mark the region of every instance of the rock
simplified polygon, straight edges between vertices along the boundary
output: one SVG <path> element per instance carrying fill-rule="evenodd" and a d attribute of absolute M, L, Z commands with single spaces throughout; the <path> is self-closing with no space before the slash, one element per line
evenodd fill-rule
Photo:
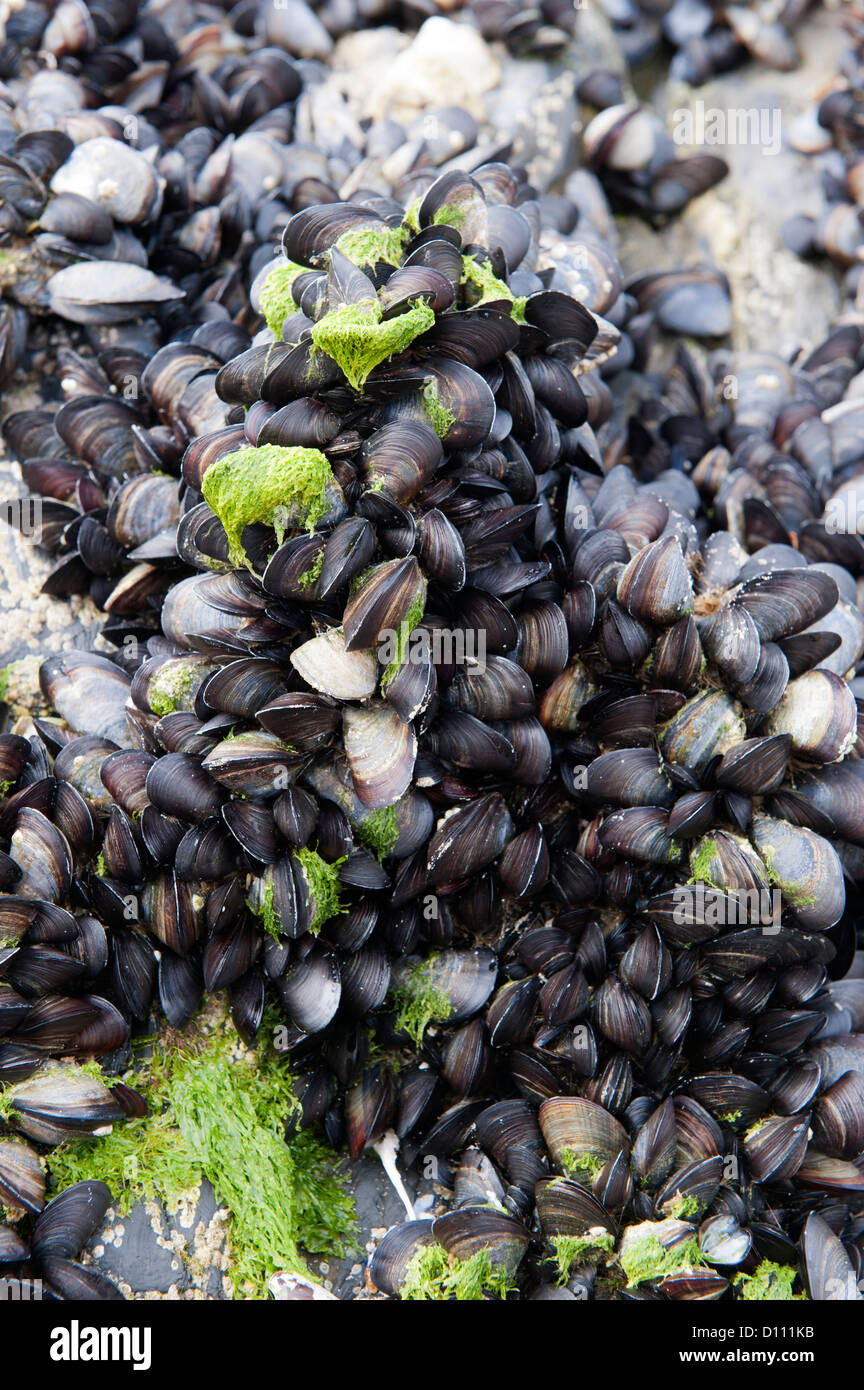
<path fill-rule="evenodd" d="M 500 77 L 501 65 L 492 47 L 472 27 L 441 17 L 434 17 L 425 21 L 412 41 L 389 66 L 381 81 L 369 90 L 364 115 L 377 118 L 386 116 L 406 123 L 425 108 L 449 105 L 462 106 L 480 119 L 485 115 L 482 97 L 496 86 Z"/>

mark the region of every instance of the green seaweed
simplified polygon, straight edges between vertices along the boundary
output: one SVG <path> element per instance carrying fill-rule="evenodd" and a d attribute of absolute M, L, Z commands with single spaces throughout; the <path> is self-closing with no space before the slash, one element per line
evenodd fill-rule
<path fill-rule="evenodd" d="M 94 871 L 97 876 L 103 878 L 106 876 L 107 870 L 103 852 L 101 849 L 95 861 Z"/>
<path fill-rule="evenodd" d="M 415 338 L 432 327 L 435 321 L 434 311 L 425 301 L 418 301 L 406 312 L 384 320 L 382 307 L 378 299 L 369 299 L 332 310 L 313 325 L 311 336 L 316 347 L 336 362 L 351 385 L 359 391 L 374 368 L 387 359 L 406 350 Z"/>
<path fill-rule="evenodd" d="M 746 1301 L 808 1301 L 805 1293 L 796 1294 L 791 1291 L 798 1272 L 794 1266 L 779 1265 L 767 1260 L 762 1260 L 752 1274 L 740 1273 L 733 1279 L 733 1285 L 739 1292 L 740 1298 Z"/>
<path fill-rule="evenodd" d="M 277 340 L 281 339 L 282 331 L 285 319 L 298 311 L 291 292 L 294 281 L 299 275 L 307 272 L 309 268 L 282 258 L 271 269 L 262 286 L 259 297 L 260 305 L 268 326 Z"/>
<path fill-rule="evenodd" d="M 358 819 L 354 825 L 359 840 L 376 854 L 380 861 L 388 856 L 399 836 L 399 832 L 395 806 L 391 806 L 374 810 L 362 819 Z"/>
<path fill-rule="evenodd" d="M 277 941 L 281 939 L 283 927 L 274 902 L 274 886 L 272 877 L 267 879 L 262 893 L 257 905 L 247 898 L 247 905 L 250 909 L 260 920 L 265 931 Z"/>
<path fill-rule="evenodd" d="M 323 549 L 309 568 L 300 575 L 298 581 L 299 585 L 304 588 L 312 586 L 320 577 L 323 565 Z"/>
<path fill-rule="evenodd" d="M 583 1184 L 589 1186 L 593 1180 L 603 1168 L 607 1161 L 604 1156 L 584 1150 L 576 1151 L 570 1148 L 563 1148 L 560 1160 L 561 1166 L 566 1175 Z"/>
<path fill-rule="evenodd" d="M 354 1230 L 353 1204 L 333 1172 L 334 1156 L 312 1137 L 301 1132 L 285 1143 L 285 1119 L 296 1108 L 290 1071 L 269 1045 L 254 1056 L 240 1054 L 235 1037 L 223 1025 L 214 1035 L 194 1042 L 184 1039 L 161 1045 L 147 1072 L 130 1079 L 148 1100 L 150 1115 L 118 1125 L 105 1137 L 82 1136 L 55 1148 L 49 1161 L 53 1181 L 60 1189 L 87 1177 L 107 1182 L 120 1212 L 128 1212 L 135 1201 L 151 1197 L 170 1204 L 207 1177 L 214 1187 L 219 1201 L 229 1209 L 233 1265 L 231 1273 L 235 1297 L 263 1295 L 268 1277 L 279 1268 L 307 1274 L 298 1246 L 317 1253 L 343 1254 Z"/>
<path fill-rule="evenodd" d="M 463 285 L 470 285 L 481 294 L 476 304 L 481 304 L 506 300 L 512 304 L 513 296 L 508 286 L 495 275 L 490 261 L 487 257 L 482 263 L 469 256 L 463 256 L 463 268 L 461 279 Z"/>
<path fill-rule="evenodd" d="M 448 1255 L 445 1249 L 436 1243 L 419 1247 L 408 1264 L 405 1280 L 400 1290 L 400 1298 L 405 1301 L 482 1301 L 488 1296 L 504 1300 L 515 1287 L 505 1267 L 493 1264 L 488 1251 L 482 1248 L 465 1261 Z"/>
<path fill-rule="evenodd" d="M 435 986 L 432 979 L 432 969 L 438 953 L 433 953 L 424 961 L 420 962 L 411 969 L 404 983 L 396 987 L 393 992 L 393 1000 L 396 1010 L 394 1027 L 397 1032 L 403 1031 L 409 1035 L 417 1048 L 421 1047 L 426 1028 L 433 1022 L 445 1022 L 453 1010 L 447 994 Z"/>
<path fill-rule="evenodd" d="M 326 456 L 317 449 L 266 445 L 238 450 L 222 457 L 207 468 L 202 479 L 203 498 L 220 519 L 228 537 L 230 558 L 234 565 L 251 567 L 242 544 L 242 533 L 247 526 L 259 522 L 274 527 L 281 546 L 289 521 L 312 532 L 329 507 L 328 490 L 336 483 Z"/>
<path fill-rule="evenodd" d="M 418 234 L 420 230 L 419 217 L 419 209 L 423 200 L 423 195 L 420 195 L 407 206 L 403 219 L 402 226 L 406 229 L 409 236 L 413 236 Z"/>
<path fill-rule="evenodd" d="M 405 617 L 400 624 L 396 634 L 396 652 L 392 661 L 387 665 L 381 679 L 380 686 L 381 694 L 384 695 L 390 683 L 405 660 L 411 634 L 422 620 L 425 610 L 425 582 L 422 590 L 414 599 Z"/>
<path fill-rule="evenodd" d="M 680 1196 L 674 1198 L 668 1210 L 671 1217 L 680 1220 L 685 1220 L 694 1217 L 701 1211 L 703 1204 L 698 1198 L 692 1195 Z M 667 1209 L 664 1204 L 664 1211 Z"/>
<path fill-rule="evenodd" d="M 619 1261 L 628 1279 L 628 1287 L 633 1287 L 642 1283 L 657 1280 L 682 1271 L 706 1264 L 696 1237 L 681 1241 L 666 1249 L 653 1234 L 648 1234 L 635 1240 L 619 1254 Z"/>
<path fill-rule="evenodd" d="M 308 929 L 313 934 L 317 934 L 322 924 L 335 916 L 346 912 L 347 908 L 342 901 L 342 887 L 339 877 L 339 868 L 345 861 L 344 857 L 330 864 L 315 851 L 304 847 L 295 851 L 295 856 L 300 863 L 314 903 L 314 913 Z"/>
<path fill-rule="evenodd" d="M 463 256 L 463 269 L 461 277 L 461 284 L 470 285 L 481 295 L 473 307 L 509 300 L 511 317 L 517 322 L 525 323 L 526 296 L 516 298 L 505 282 L 496 276 L 489 259 L 479 262 L 470 256 Z"/>
<path fill-rule="evenodd" d="M 11 664 L 4 667 L 0 671 L 0 703 L 5 703 L 7 699 L 8 688 L 11 674 Z"/>
<path fill-rule="evenodd" d="M 702 882 L 719 891 L 724 891 L 723 885 L 715 881 L 710 871 L 716 855 L 716 847 L 714 839 L 710 836 L 706 836 L 698 842 L 690 856 L 690 862 L 691 876 L 687 883 L 691 884 Z"/>
<path fill-rule="evenodd" d="M 401 266 L 405 245 L 412 232 L 403 221 L 403 225 L 393 228 L 381 223 L 366 223 L 346 231 L 335 243 L 336 249 L 349 260 L 359 267 L 367 266 L 372 267 L 382 261 L 395 267 Z"/>
<path fill-rule="evenodd" d="M 437 385 L 434 380 L 430 380 L 423 388 L 423 403 L 434 429 L 441 439 L 445 438 L 455 422 L 455 415 L 442 404 L 438 392 Z"/>
<path fill-rule="evenodd" d="M 185 657 L 167 660 L 148 683 L 148 698 L 152 712 L 161 717 L 177 710 L 178 706 L 190 693 L 194 678 L 194 670 Z"/>
<path fill-rule="evenodd" d="M 466 212 L 455 205 L 443 204 L 436 212 L 433 217 L 433 225 L 444 225 L 449 226 L 458 231 L 464 225 L 466 218 Z"/>
<path fill-rule="evenodd" d="M 611 1252 L 614 1248 L 614 1239 L 610 1231 L 600 1228 L 596 1228 L 580 1236 L 566 1235 L 555 1235 L 550 1238 L 557 1270 L 557 1279 L 559 1286 L 566 1284 L 572 1264 L 577 1260 L 588 1260 L 595 1264 L 600 1257 L 601 1252 Z"/>

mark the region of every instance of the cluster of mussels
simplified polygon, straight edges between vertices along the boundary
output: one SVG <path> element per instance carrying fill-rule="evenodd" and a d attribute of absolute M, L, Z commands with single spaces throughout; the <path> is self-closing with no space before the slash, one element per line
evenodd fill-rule
<path fill-rule="evenodd" d="M 666 46 L 676 49 L 670 64 L 670 76 L 697 86 L 720 74 L 727 73 L 753 58 L 766 67 L 786 72 L 796 68 L 800 60 L 794 31 L 811 6 L 811 0 L 758 0 L 749 3 L 727 4 L 711 0 L 600 0 L 614 27 L 629 63 L 638 65 L 652 58 Z"/>
<path fill-rule="evenodd" d="M 850 309 L 859 313 L 864 302 L 861 271 L 864 240 L 861 209 L 864 204 L 864 119 L 862 115 L 862 89 L 864 85 L 864 11 L 860 4 L 850 4 L 841 18 L 849 40 L 839 72 L 816 107 L 799 118 L 792 132 L 793 146 L 801 152 L 813 156 L 819 171 L 825 202 L 824 211 L 817 217 L 797 213 L 784 224 L 783 237 L 789 247 L 806 258 L 828 257 L 842 274 Z"/>
<path fill-rule="evenodd" d="M 406 1297 L 857 1298 L 864 1248 L 864 982 L 855 921 L 864 847 L 857 672 L 864 645 L 855 507 L 861 326 L 842 326 L 794 362 L 718 351 L 704 365 L 682 346 L 664 374 L 647 374 L 616 410 L 625 368 L 645 366 L 653 326 L 711 337 L 727 331 L 729 288 L 707 267 L 622 278 L 611 244 L 609 200 L 657 219 L 676 211 L 723 175 L 721 160 L 674 157 L 648 115 L 605 73 L 582 85 L 598 114 L 587 127 L 587 169 L 540 197 L 520 169 L 485 153 L 476 124 L 450 115 L 450 138 L 418 138 L 393 122 L 331 133 L 267 26 L 228 54 L 217 26 L 194 31 L 184 46 L 131 12 L 119 107 L 93 110 L 98 63 L 115 60 L 94 7 L 65 4 L 59 69 L 27 74 L 9 112 L 8 353 L 20 312 L 51 311 L 85 330 L 61 350 L 66 404 L 7 417 L 3 434 L 40 500 L 43 543 L 59 554 L 47 586 L 53 594 L 87 593 L 107 612 L 105 652 L 64 652 L 41 665 L 43 708 L 0 737 L 0 1195 L 32 1212 L 23 1192 L 44 1146 L 142 1114 L 142 1098 L 68 1060 L 99 1057 L 122 1072 L 130 1038 L 156 1007 L 180 1027 L 223 990 L 238 1032 L 254 1041 L 274 997 L 304 1122 L 357 1156 L 395 1130 L 409 1160 L 453 1192 L 447 1214 L 394 1228 L 370 1266 L 385 1294 Z M 97 1278 L 65 1264 L 84 1244 L 98 1191 L 60 1197 L 36 1220 L 31 1257 L 61 1295 Z M 71 106 L 46 131 L 34 87 L 62 82 Z M 61 1247 L 38 1237 L 61 1197 L 75 1214 Z M 154 176 L 148 195 L 109 162 L 134 153 Z M 241 37 L 256 31 L 255 7 L 231 12 Z M 136 217 L 103 203 L 132 187 Z M 141 112 L 133 151 L 123 133 L 123 112 Z"/>

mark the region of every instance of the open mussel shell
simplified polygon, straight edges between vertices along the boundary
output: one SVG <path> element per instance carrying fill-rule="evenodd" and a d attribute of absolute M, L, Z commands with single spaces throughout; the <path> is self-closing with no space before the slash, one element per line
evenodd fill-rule
<path fill-rule="evenodd" d="M 395 710 L 382 704 L 346 708 L 343 714 L 343 733 L 345 750 L 356 792 L 363 805 L 371 809 L 392 806 L 410 786 L 418 746 L 411 725 L 403 721 Z"/>
<path fill-rule="evenodd" d="M 319 693 L 343 700 L 359 700 L 371 695 L 375 690 L 378 678 L 378 665 L 374 652 L 368 649 L 348 650 L 343 632 L 337 628 L 332 628 L 294 649 L 290 656 L 291 663 L 308 686 Z"/>

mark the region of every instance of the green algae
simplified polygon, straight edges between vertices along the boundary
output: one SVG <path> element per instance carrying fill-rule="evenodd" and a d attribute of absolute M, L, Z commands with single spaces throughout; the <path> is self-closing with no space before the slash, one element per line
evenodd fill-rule
<path fill-rule="evenodd" d="M 367 266 L 372 267 L 382 261 L 395 267 L 400 267 L 406 243 L 412 232 L 403 220 L 403 225 L 393 228 L 381 223 L 367 223 L 347 230 L 335 243 L 336 249 L 349 260 L 359 267 Z"/>
<path fill-rule="evenodd" d="M 516 322 L 524 323 L 527 299 L 523 297 L 515 298 L 506 283 L 496 276 L 489 259 L 479 262 L 469 256 L 463 256 L 463 269 L 461 277 L 461 284 L 470 286 L 480 294 L 472 308 L 492 303 L 509 302 L 511 316 Z"/>
<path fill-rule="evenodd" d="M 311 333 L 313 344 L 336 362 L 353 388 L 361 391 L 371 371 L 382 362 L 406 350 L 415 338 L 432 327 L 435 321 L 434 311 L 425 301 L 418 301 L 406 312 L 384 320 L 382 306 L 376 298 L 342 306 L 328 313 L 314 324 Z"/>
<path fill-rule="evenodd" d="M 549 1238 L 553 1249 L 557 1273 L 557 1283 L 562 1286 L 567 1283 L 571 1266 L 576 1260 L 584 1260 L 596 1263 L 602 1252 L 611 1252 L 614 1248 L 614 1239 L 610 1231 L 600 1228 L 596 1228 L 580 1236 L 566 1235 L 555 1235 Z"/>
<path fill-rule="evenodd" d="M 394 1030 L 407 1033 L 417 1048 L 421 1047 L 426 1028 L 433 1022 L 446 1022 L 452 1011 L 452 1006 L 446 993 L 435 986 L 432 977 L 432 969 L 438 953 L 433 953 L 424 961 L 420 962 L 411 969 L 404 983 L 394 988 L 392 996 L 396 1011 Z"/>
<path fill-rule="evenodd" d="M 260 1046 L 256 1056 L 238 1054 L 237 1038 L 223 1026 L 212 1036 L 194 1041 L 179 1038 L 160 1046 L 147 1070 L 129 1079 L 147 1098 L 150 1114 L 117 1126 L 107 1136 L 74 1138 L 55 1148 L 48 1161 L 54 1183 L 61 1189 L 87 1177 L 107 1182 L 119 1211 L 126 1214 L 137 1200 L 152 1198 L 170 1204 L 207 1178 L 230 1213 L 230 1236 L 233 1255 L 231 1274 L 235 1297 L 265 1295 L 267 1278 L 278 1268 L 308 1274 L 298 1246 L 315 1253 L 343 1255 L 354 1233 L 353 1203 L 334 1173 L 335 1157 L 311 1136 L 301 1132 L 285 1143 L 285 1118 L 297 1109 L 290 1070 L 271 1047 Z"/>
<path fill-rule="evenodd" d="M 177 710 L 191 691 L 194 679 L 194 670 L 185 657 L 167 660 L 150 681 L 148 687 L 148 698 L 152 712 L 161 717 Z M 184 707 L 191 709 L 191 704 Z"/>
<path fill-rule="evenodd" d="M 410 237 L 418 234 L 420 230 L 419 217 L 419 210 L 423 200 L 423 195 L 419 195 L 406 209 L 403 219 L 402 225 L 406 230 Z"/>
<path fill-rule="evenodd" d="M 332 863 L 327 862 L 316 851 L 303 847 L 295 851 L 295 856 L 302 868 L 314 907 L 314 913 L 308 929 L 312 934 L 317 934 L 322 924 L 335 916 L 346 912 L 347 908 L 342 901 L 342 887 L 339 877 L 339 868 L 345 861 L 344 857 Z"/>
<path fill-rule="evenodd" d="M 380 691 L 383 696 L 392 680 L 405 660 L 411 633 L 421 622 L 425 612 L 426 585 L 424 580 L 423 589 L 414 600 L 396 632 L 396 649 L 393 659 L 386 667 L 380 682 Z"/>
<path fill-rule="evenodd" d="M 679 1196 L 673 1199 L 668 1209 L 669 1215 L 677 1220 L 685 1220 L 694 1217 L 701 1211 L 703 1204 L 697 1197 L 690 1195 L 688 1196 Z M 664 1212 L 667 1207 L 664 1203 Z"/>
<path fill-rule="evenodd" d="M 433 225 L 444 225 L 449 226 L 458 231 L 464 225 L 466 218 L 466 213 L 456 205 L 450 204 L 443 204 L 436 212 L 433 217 Z"/>
<path fill-rule="evenodd" d="M 329 507 L 328 491 L 336 484 L 326 455 L 315 449 L 266 445 L 238 450 L 222 457 L 208 467 L 202 478 L 203 498 L 220 519 L 228 537 L 230 559 L 234 565 L 251 567 L 242 544 L 242 533 L 247 526 L 258 522 L 274 527 L 280 546 L 289 523 L 312 532 Z"/>
<path fill-rule="evenodd" d="M 320 577 L 323 565 L 323 549 L 309 568 L 300 575 L 298 581 L 299 585 L 304 588 L 312 586 Z"/>
<path fill-rule="evenodd" d="M 723 885 L 715 881 L 710 870 L 716 859 L 716 845 L 714 840 L 711 836 L 707 836 L 698 842 L 690 856 L 690 862 L 691 876 L 688 883 L 703 882 L 719 891 L 725 891 Z"/>
<path fill-rule="evenodd" d="M 635 1240 L 620 1253 L 619 1261 L 627 1277 L 629 1287 L 656 1280 L 696 1267 L 706 1265 L 696 1237 L 682 1241 L 666 1249 L 652 1233 Z"/>
<path fill-rule="evenodd" d="M 586 1151 L 576 1151 L 570 1148 L 563 1148 L 560 1158 L 561 1166 L 565 1174 L 583 1185 L 590 1187 L 593 1180 L 606 1164 L 607 1160 L 602 1155 Z"/>
<path fill-rule="evenodd" d="M 775 867 L 775 858 L 776 852 L 774 848 L 766 846 L 760 853 L 761 860 L 765 866 L 768 882 L 779 889 L 782 895 L 795 908 L 813 907 L 817 900 L 815 893 L 807 893 L 799 886 L 781 876 Z"/>
<path fill-rule="evenodd" d="M 442 404 L 438 392 L 437 385 L 434 380 L 430 380 L 423 389 L 423 403 L 434 429 L 441 439 L 445 438 L 455 422 L 455 415 Z"/>
<path fill-rule="evenodd" d="M 796 1294 L 791 1291 L 798 1271 L 794 1266 L 779 1265 L 767 1260 L 762 1260 L 752 1275 L 740 1273 L 733 1279 L 733 1285 L 739 1292 L 740 1298 L 745 1301 L 808 1301 L 805 1293 Z"/>
<path fill-rule="evenodd" d="M 504 1300 L 515 1287 L 506 1269 L 499 1265 L 494 1265 L 487 1250 L 481 1249 L 465 1261 L 449 1255 L 441 1245 L 435 1243 L 419 1247 L 407 1267 L 405 1280 L 400 1290 L 400 1298 L 405 1301 L 482 1301 L 488 1296 Z"/>
<path fill-rule="evenodd" d="M 309 268 L 281 258 L 269 272 L 262 286 L 259 297 L 260 305 L 268 326 L 277 340 L 281 339 L 282 331 L 285 319 L 298 311 L 292 295 L 292 285 L 299 275 L 307 272 Z"/>
<path fill-rule="evenodd" d="M 247 898 L 247 905 L 253 913 L 260 920 L 265 931 L 277 941 L 281 939 L 283 927 L 274 903 L 274 887 L 272 878 L 268 878 L 257 905 Z"/>
<path fill-rule="evenodd" d="M 398 839 L 399 831 L 395 805 L 371 811 L 363 820 L 357 819 L 354 826 L 359 840 L 382 860 L 387 857 Z"/>
<path fill-rule="evenodd" d="M 470 285 L 480 293 L 480 298 L 476 303 L 498 302 L 505 300 L 512 303 L 513 296 L 507 285 L 495 275 L 489 259 L 479 262 L 468 256 L 462 256 L 463 268 L 460 282 L 464 285 Z"/>

